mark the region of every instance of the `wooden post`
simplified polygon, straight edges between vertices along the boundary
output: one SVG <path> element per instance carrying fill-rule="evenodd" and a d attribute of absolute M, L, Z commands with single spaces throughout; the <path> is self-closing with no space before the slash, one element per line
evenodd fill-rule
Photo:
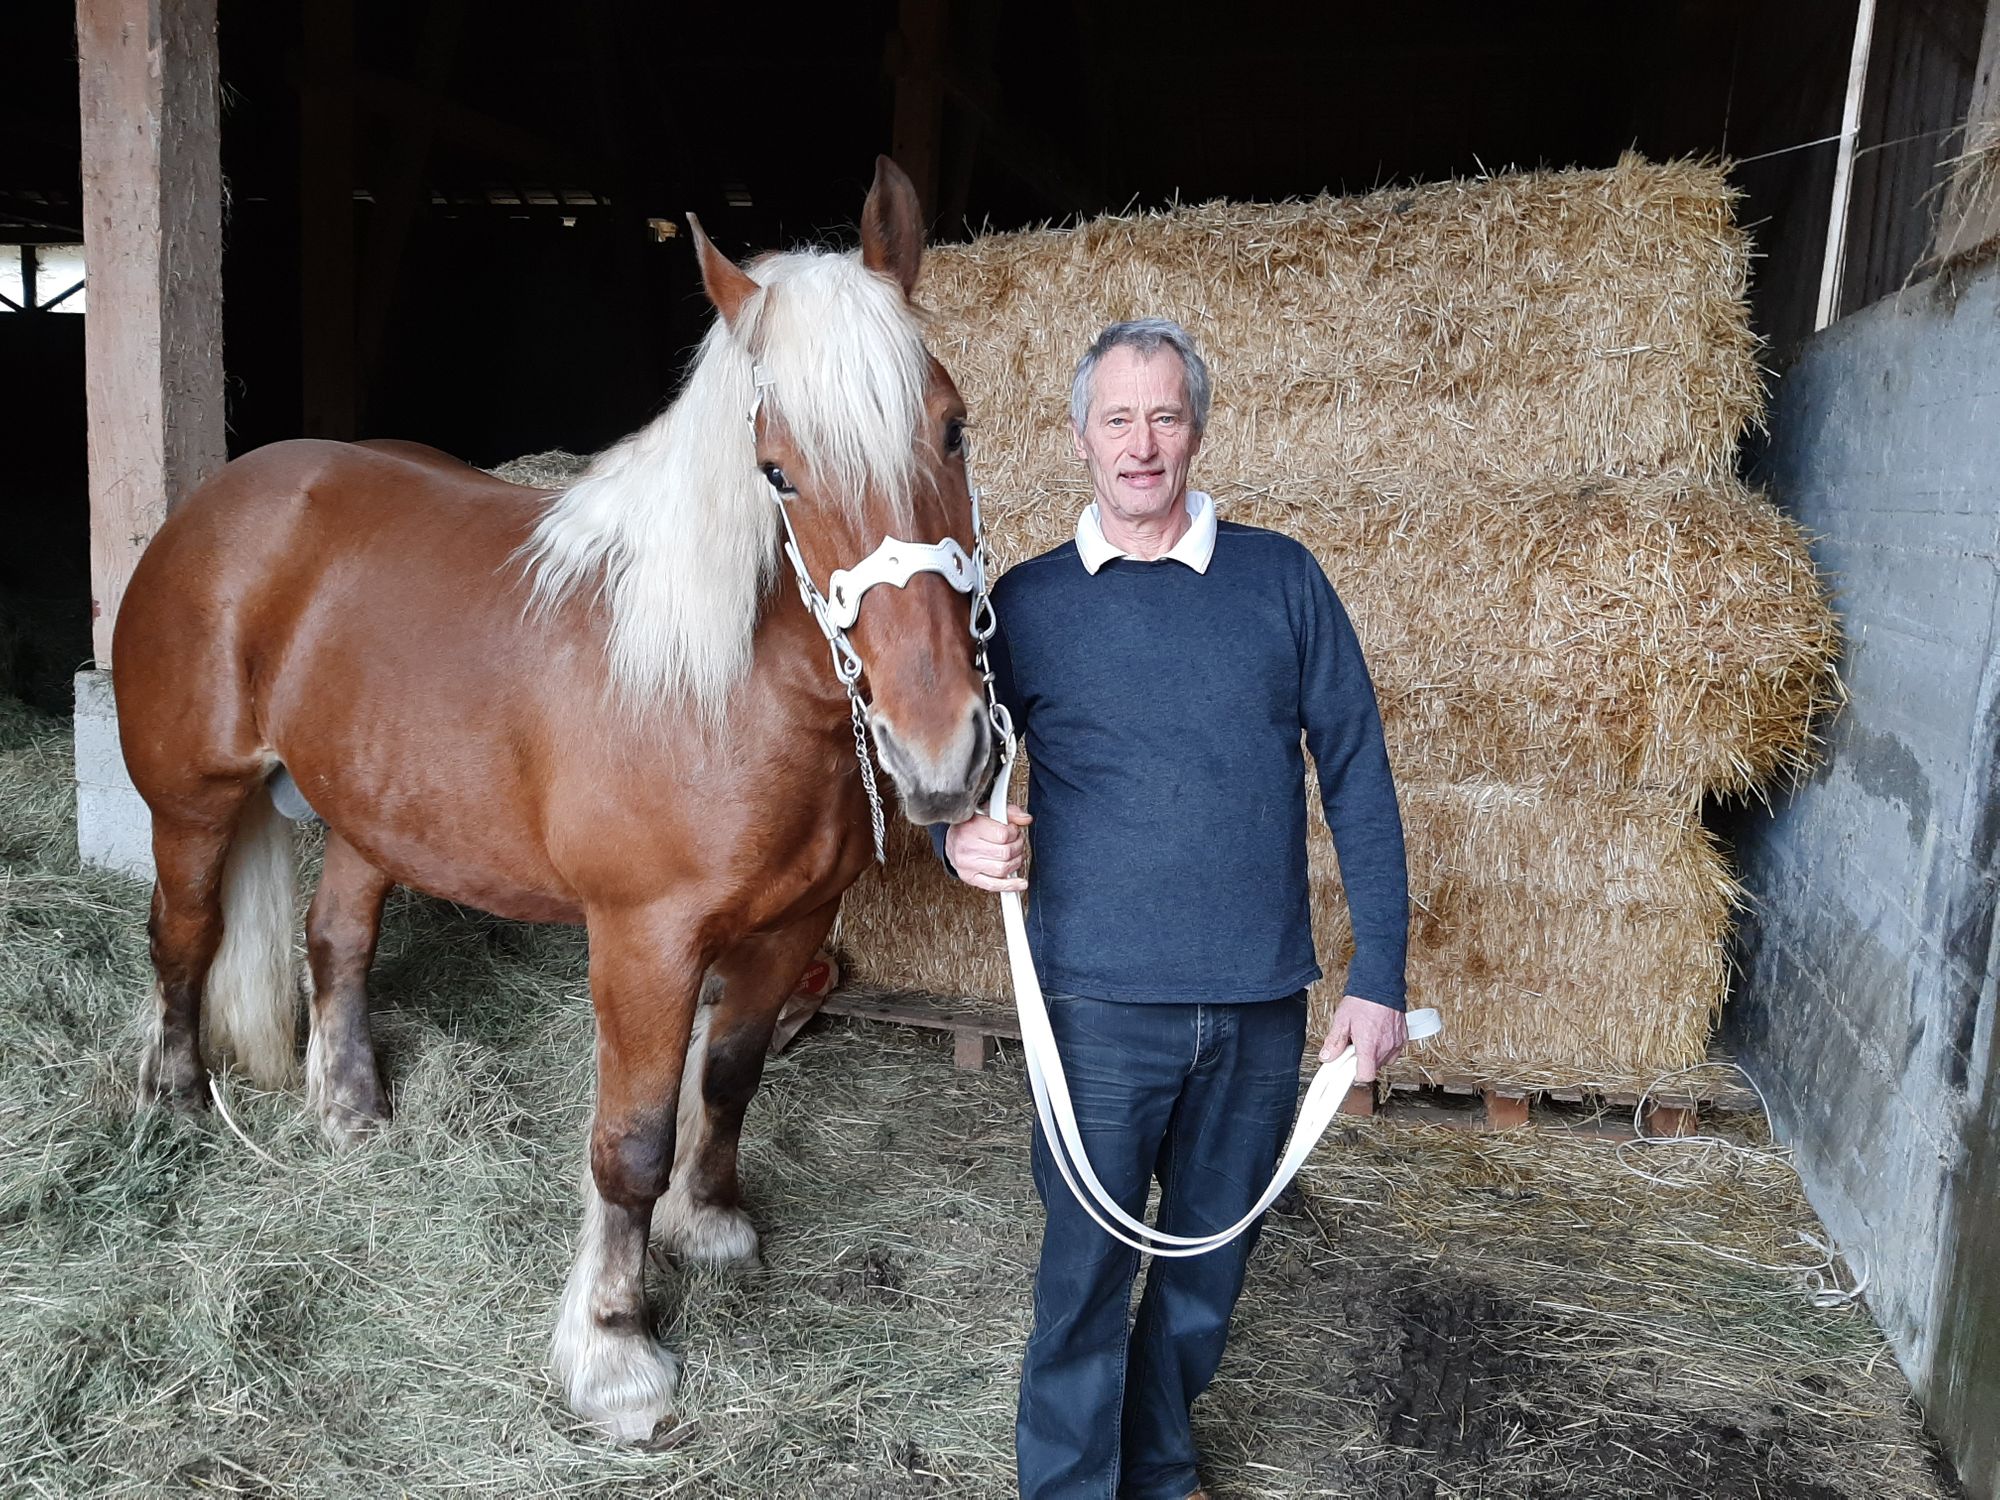
<path fill-rule="evenodd" d="M 215 0 L 78 0 L 83 210 L 90 301 L 85 330 L 94 651 L 99 667 L 109 667 L 115 615 L 137 557 L 170 508 L 226 460 L 222 350 L 219 86 Z"/>

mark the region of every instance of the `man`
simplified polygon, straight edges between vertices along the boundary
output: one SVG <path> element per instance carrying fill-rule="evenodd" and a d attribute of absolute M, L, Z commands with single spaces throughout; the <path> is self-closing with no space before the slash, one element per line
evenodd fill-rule
<path fill-rule="evenodd" d="M 1072 541 L 1008 571 L 993 591 L 1002 629 L 992 642 L 997 684 L 1028 744 L 1032 817 L 1011 806 L 1006 825 L 980 815 L 940 832 L 940 849 L 961 879 L 985 891 L 1025 890 L 1026 827 L 1036 824 L 1030 938 L 1088 1153 L 1105 1185 L 1135 1217 L 1158 1176 L 1162 1231 L 1199 1236 L 1236 1223 L 1268 1183 L 1293 1117 L 1306 1021 L 1305 985 L 1318 978 L 1309 921 L 1302 737 L 1311 750 L 1352 913 L 1356 953 L 1321 1056 L 1355 1043 L 1368 1081 L 1402 1046 L 1408 888 L 1401 824 L 1372 688 L 1350 622 L 1311 553 L 1278 533 L 1217 521 L 1210 497 L 1186 488 L 1210 406 L 1210 376 L 1185 329 L 1163 319 L 1111 325 L 1078 364 L 1070 398 L 1074 440 L 1096 495 Z M 1219 1363 L 1255 1232 L 1202 1257 L 1152 1260 L 1136 1321 L 1126 1321 L 1139 1255 L 1107 1236 L 1068 1195 L 1038 1128 L 1032 1170 L 1047 1216 L 1019 1401 L 1016 1456 L 1022 1496 L 1182 1500 L 1202 1496 L 1188 1414 Z"/>

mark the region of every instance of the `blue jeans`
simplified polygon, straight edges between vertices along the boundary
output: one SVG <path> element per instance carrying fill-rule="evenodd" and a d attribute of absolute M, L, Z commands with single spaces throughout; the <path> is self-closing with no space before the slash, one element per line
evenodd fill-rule
<path fill-rule="evenodd" d="M 1034 1287 L 1034 1327 L 1024 1355 L 1017 1428 L 1018 1479 L 1022 1500 L 1183 1500 L 1199 1484 L 1189 1411 L 1217 1369 L 1257 1228 L 1222 1249 L 1188 1259 L 1151 1259 L 1140 1307 L 1128 1330 L 1128 1309 L 1140 1255 L 1107 1236 L 1070 1196 L 1038 1125 L 1033 1146 L 1033 1177 L 1048 1215 Z M 1184 1236 L 1214 1232 L 1240 1220 L 1268 1184 L 1293 1118 L 1307 1021 L 1302 993 L 1274 1001 L 1238 1004 L 1135 1004 L 1050 995 L 1050 1015 L 1084 1141 L 1099 1178 L 1130 1215 L 1142 1216 L 1152 1177 L 1162 1183 L 1157 1228 Z"/>

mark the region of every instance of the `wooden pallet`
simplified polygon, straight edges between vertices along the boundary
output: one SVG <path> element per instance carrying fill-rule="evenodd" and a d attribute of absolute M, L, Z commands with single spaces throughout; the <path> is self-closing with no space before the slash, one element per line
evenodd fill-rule
<path fill-rule="evenodd" d="M 1420 1071 L 1402 1071 L 1386 1084 L 1354 1086 L 1340 1113 L 1485 1131 L 1534 1127 L 1605 1139 L 1629 1139 L 1634 1136 L 1633 1115 L 1640 1102 L 1637 1091 L 1532 1085 Z M 1010 1009 L 969 1000 L 855 987 L 834 992 L 819 1008 L 823 1014 L 948 1032 L 952 1035 L 954 1066 L 967 1071 L 981 1070 L 993 1059 L 997 1039 L 1020 1041 L 1019 1023 Z M 1647 1136 L 1677 1136 L 1695 1133 L 1701 1111 L 1760 1114 L 1762 1105 L 1754 1091 L 1722 1069 L 1712 1069 L 1649 1096 L 1640 1123 Z M 1712 1061 L 1728 1062 L 1726 1054 L 1715 1052 Z"/>
<path fill-rule="evenodd" d="M 1456 1075 L 1418 1074 L 1396 1077 L 1386 1085 L 1355 1085 L 1341 1111 L 1354 1116 L 1383 1116 L 1482 1131 L 1512 1130 L 1531 1126 L 1612 1139 L 1696 1134 L 1701 1111 L 1761 1114 L 1762 1104 L 1754 1090 L 1717 1068 L 1647 1094 L 1641 1111 L 1641 1095 L 1633 1090 L 1528 1085 Z M 1711 1060 L 1728 1061 L 1719 1053 Z"/>
<path fill-rule="evenodd" d="M 1018 1020 L 1008 1011 L 913 993 L 884 994 L 844 989 L 830 996 L 821 1007 L 821 1014 L 867 1020 L 891 1022 L 952 1033 L 954 1066 L 967 1072 L 983 1069 L 994 1055 L 996 1039 L 1020 1040 Z"/>

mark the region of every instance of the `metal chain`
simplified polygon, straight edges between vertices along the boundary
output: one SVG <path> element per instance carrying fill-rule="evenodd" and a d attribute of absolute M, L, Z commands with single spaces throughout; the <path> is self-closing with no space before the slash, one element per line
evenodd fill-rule
<path fill-rule="evenodd" d="M 869 803 L 876 862 L 886 865 L 885 825 L 882 801 L 877 786 L 876 777 L 868 744 L 867 709 L 855 687 L 851 683 L 848 687 L 857 755 L 863 786 Z"/>
<path fill-rule="evenodd" d="M 1010 776 L 1016 750 L 1014 731 L 1009 710 L 999 701 L 994 673 L 990 664 L 988 643 L 997 630 L 997 617 L 991 602 L 990 581 L 996 568 L 983 527 L 979 490 L 974 486 L 970 493 L 973 525 L 975 584 L 970 617 L 970 631 L 975 643 L 975 665 L 982 679 L 989 720 L 1003 747 L 998 774 Z"/>

